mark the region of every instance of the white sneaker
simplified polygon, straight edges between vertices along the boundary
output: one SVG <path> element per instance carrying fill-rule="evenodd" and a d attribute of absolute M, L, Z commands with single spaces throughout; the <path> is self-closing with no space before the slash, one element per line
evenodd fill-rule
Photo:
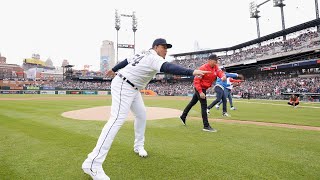
<path fill-rule="evenodd" d="M 210 115 L 210 109 L 207 109 L 207 115 Z"/>
<path fill-rule="evenodd" d="M 232 110 L 236 110 L 236 108 L 234 107 L 229 108 Z"/>
<path fill-rule="evenodd" d="M 215 107 L 218 111 L 219 109 L 219 105 L 215 105 Z"/>
<path fill-rule="evenodd" d="M 148 155 L 147 151 L 143 148 L 139 148 L 141 149 L 134 149 L 134 152 L 138 154 L 139 154 L 140 157 L 147 157 Z"/>
<path fill-rule="evenodd" d="M 96 169 L 86 168 L 82 168 L 84 172 L 85 173 L 89 175 L 90 175 L 93 180 L 110 180 L 110 179 L 105 173 L 103 170 L 104 169 Z"/>
<path fill-rule="evenodd" d="M 231 115 L 229 115 L 229 114 L 225 112 L 225 113 L 222 114 L 222 116 L 231 117 Z"/>

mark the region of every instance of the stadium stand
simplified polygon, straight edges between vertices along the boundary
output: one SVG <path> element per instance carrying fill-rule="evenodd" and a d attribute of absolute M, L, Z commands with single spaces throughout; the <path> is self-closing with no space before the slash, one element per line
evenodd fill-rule
<path fill-rule="evenodd" d="M 196 68 L 206 62 L 208 56 L 213 53 L 217 54 L 222 58 L 220 64 L 225 66 L 228 72 L 235 72 L 245 75 L 245 81 L 239 86 L 234 88 L 232 93 L 236 96 L 246 98 L 250 94 L 250 98 L 271 99 L 286 99 L 291 93 L 300 94 L 301 100 L 306 100 L 319 101 L 320 91 L 320 38 L 316 26 L 320 24 L 320 20 L 316 19 L 311 21 L 246 42 L 231 47 L 173 54 L 174 63 L 190 68 Z M 2 68 L 0 68 L 0 82 L 1 90 L 77 90 L 81 91 L 86 90 L 93 90 L 110 91 L 110 85 L 112 79 L 104 77 L 103 73 L 89 71 L 69 69 L 63 76 L 63 81 L 41 78 L 34 81 L 27 81 L 22 73 L 20 68 L 2 64 Z M 159 73 L 147 86 L 143 93 L 148 94 L 155 94 L 146 92 L 154 92 L 158 95 L 175 96 L 187 96 L 193 94 L 193 88 L 192 81 L 193 77 L 177 76 Z M 41 64 L 36 64 L 25 61 L 23 67 L 27 70 L 34 67 L 43 68 Z M 208 91 L 208 95 L 214 95 L 213 88 Z M 281 39 L 286 34 L 286 40 Z M 2 93 L 8 93 L 8 91 L 0 91 Z"/>

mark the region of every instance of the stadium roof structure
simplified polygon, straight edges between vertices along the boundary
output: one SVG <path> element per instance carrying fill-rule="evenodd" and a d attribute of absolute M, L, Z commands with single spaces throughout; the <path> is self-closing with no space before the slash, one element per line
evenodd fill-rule
<path fill-rule="evenodd" d="M 21 68 L 22 67 L 16 64 L 0 64 L 0 68 L 11 68 L 9 67 L 13 68 L 11 67 L 17 67 Z"/>
<path fill-rule="evenodd" d="M 320 19 L 316 19 L 309 21 L 292 27 L 279 31 L 273 33 L 256 39 L 239 44 L 231 47 L 214 49 L 197 51 L 191 52 L 181 53 L 173 54 L 169 55 L 175 57 L 180 56 L 192 55 L 205 54 L 219 52 L 231 51 L 239 49 L 252 45 L 260 43 L 271 39 L 275 39 L 275 38 L 293 33 L 299 31 L 309 28 L 314 27 L 320 25 Z"/>
<path fill-rule="evenodd" d="M 63 66 L 63 67 L 67 68 L 74 67 L 74 65 L 67 65 Z"/>

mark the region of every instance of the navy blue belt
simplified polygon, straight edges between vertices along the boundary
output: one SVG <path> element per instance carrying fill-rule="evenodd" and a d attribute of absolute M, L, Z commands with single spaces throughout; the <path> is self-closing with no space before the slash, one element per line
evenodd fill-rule
<path fill-rule="evenodd" d="M 138 90 L 138 88 L 131 82 L 125 77 L 121 74 L 119 73 L 117 73 L 118 76 L 130 85 L 136 90 Z"/>

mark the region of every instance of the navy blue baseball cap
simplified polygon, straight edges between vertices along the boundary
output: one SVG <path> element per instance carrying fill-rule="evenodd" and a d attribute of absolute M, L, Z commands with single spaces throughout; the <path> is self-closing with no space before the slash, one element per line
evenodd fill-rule
<path fill-rule="evenodd" d="M 152 45 L 152 49 L 154 46 L 163 45 L 164 45 L 168 48 L 172 48 L 172 45 L 167 43 L 165 39 L 161 38 L 159 38 L 155 40 L 154 41 Z"/>
<path fill-rule="evenodd" d="M 222 59 L 215 54 L 211 54 L 208 59 L 211 60 L 219 60 Z"/>

